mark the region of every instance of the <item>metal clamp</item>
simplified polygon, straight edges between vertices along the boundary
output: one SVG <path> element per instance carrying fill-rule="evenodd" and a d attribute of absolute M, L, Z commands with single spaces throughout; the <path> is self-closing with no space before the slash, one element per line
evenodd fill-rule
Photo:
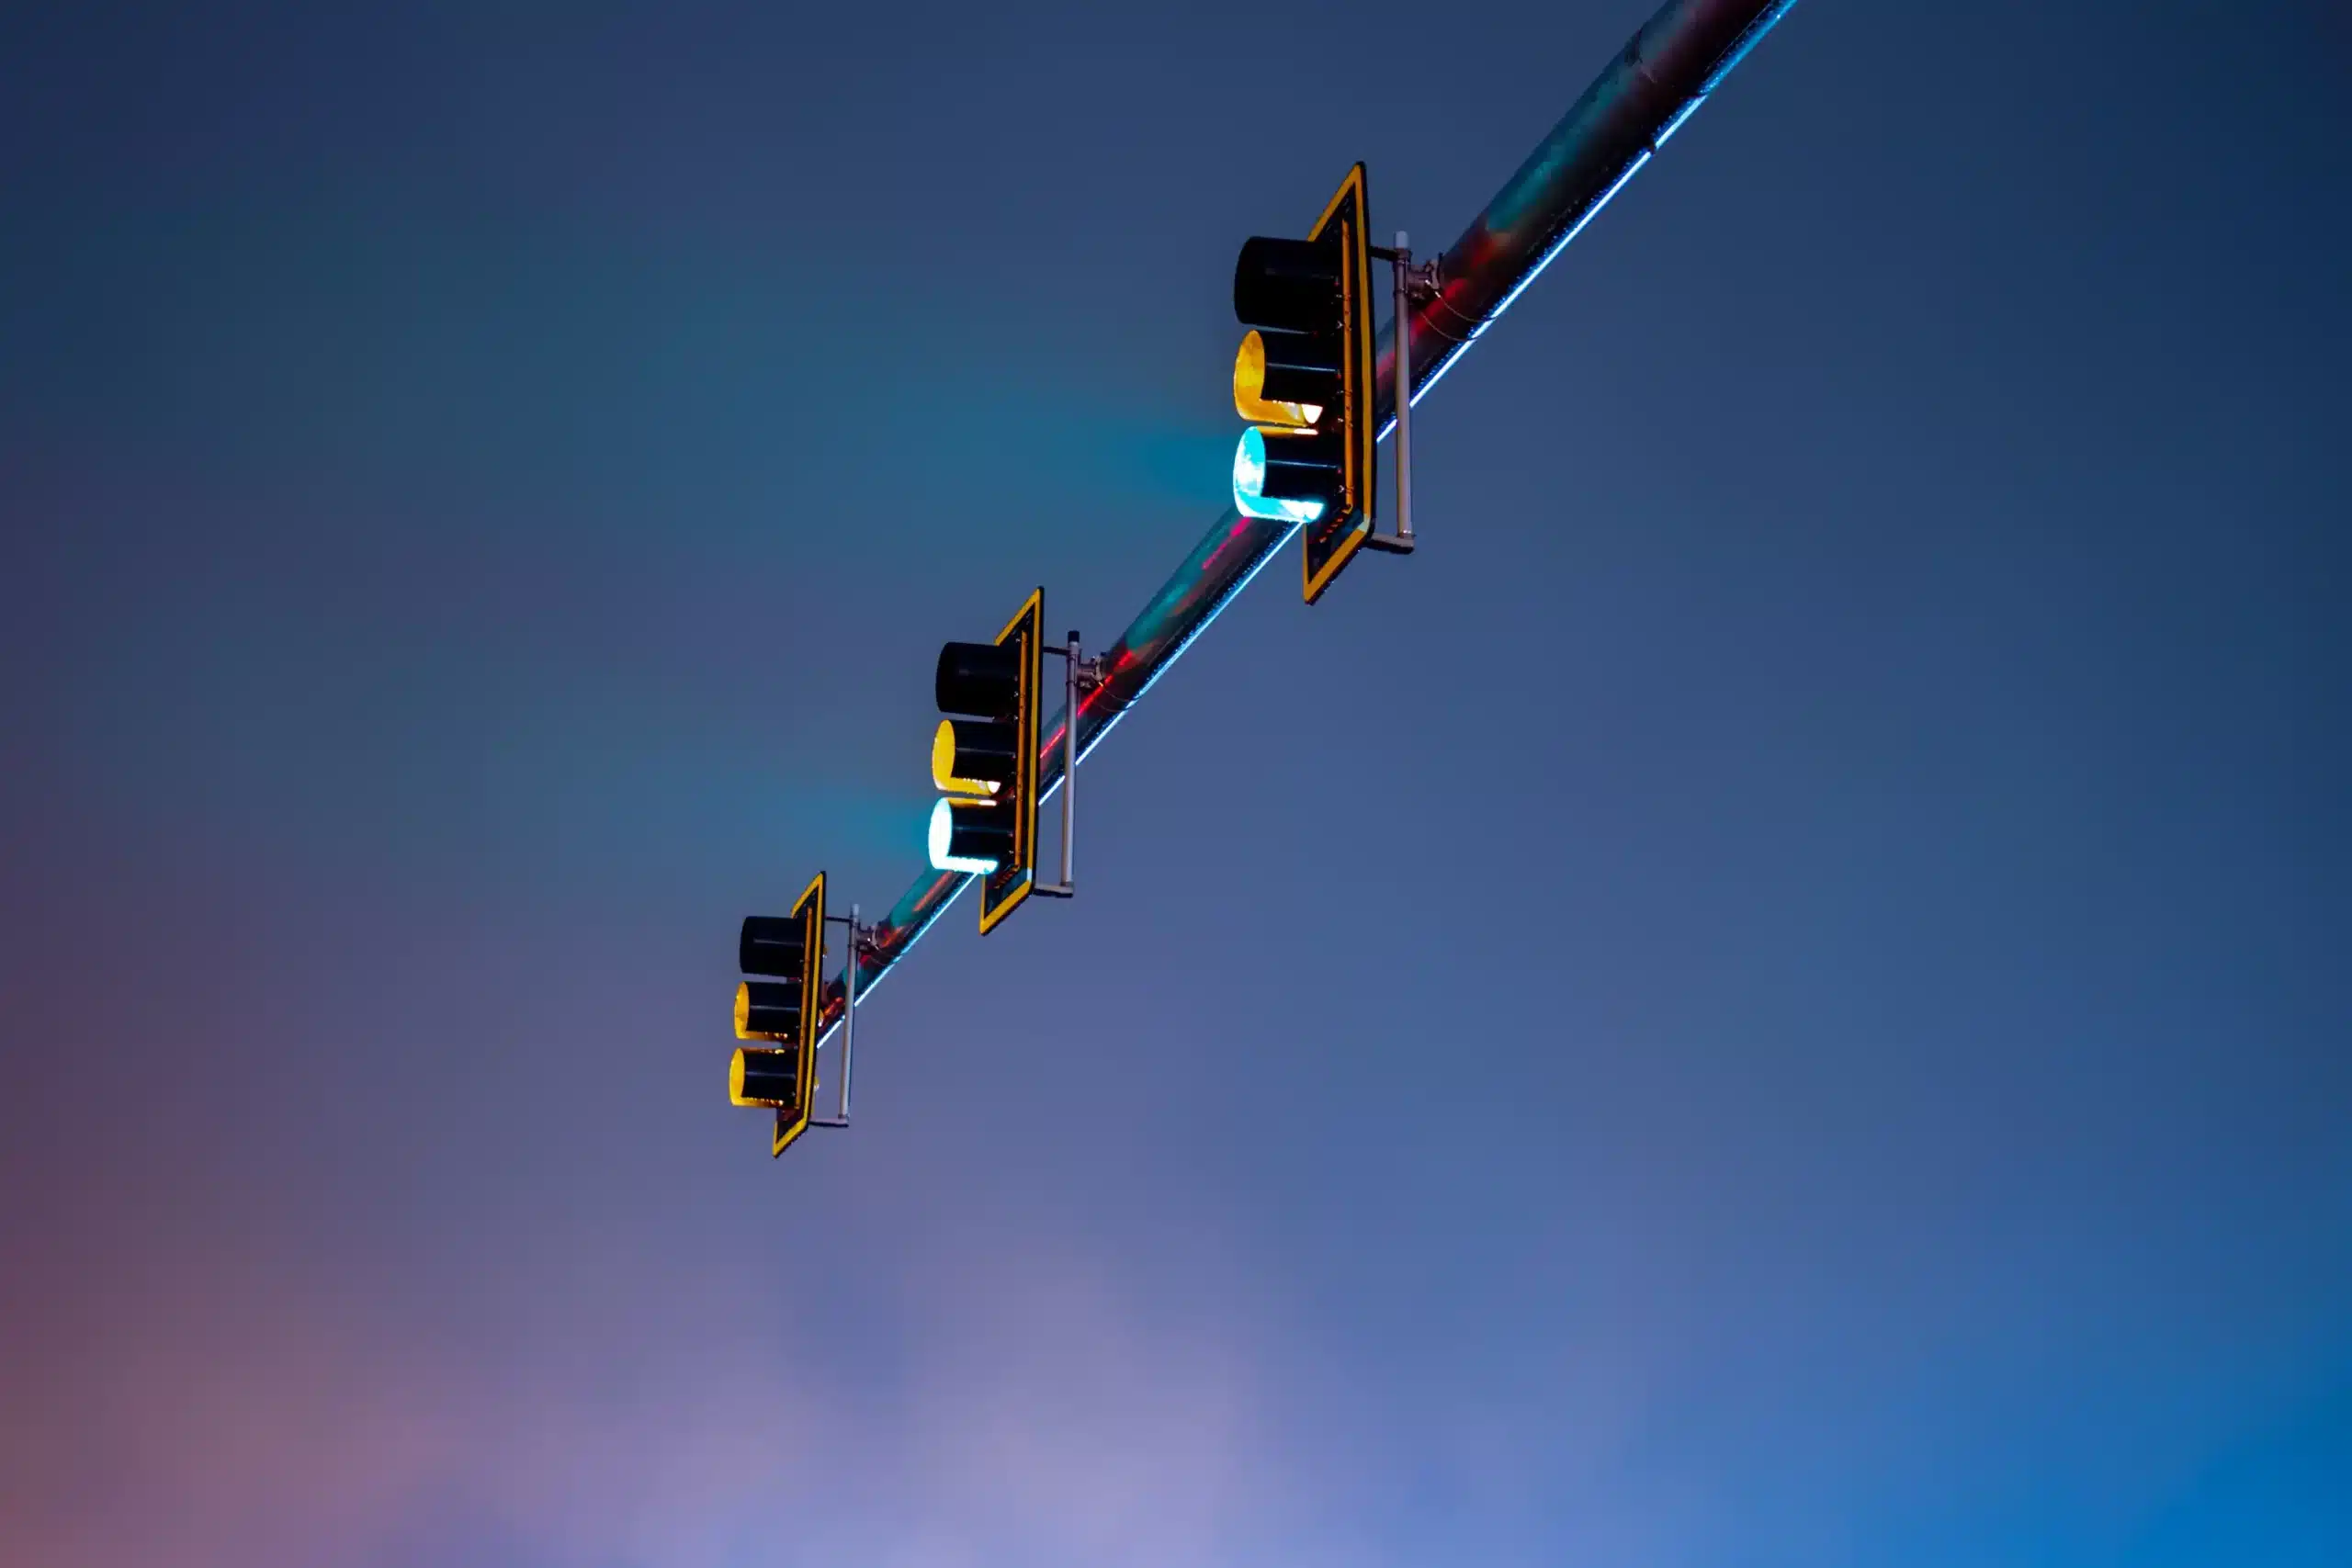
<path fill-rule="evenodd" d="M 1403 269 L 1407 299 L 1415 306 L 1423 305 L 1437 298 L 1442 291 L 1440 263 L 1434 260 L 1417 265 L 1413 263 L 1411 252 L 1400 243 L 1408 236 L 1399 231 L 1399 247 L 1367 246 L 1370 256 Z"/>

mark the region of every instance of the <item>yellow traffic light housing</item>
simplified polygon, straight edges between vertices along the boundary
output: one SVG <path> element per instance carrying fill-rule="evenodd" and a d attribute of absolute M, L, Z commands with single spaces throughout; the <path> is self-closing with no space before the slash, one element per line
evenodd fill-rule
<path fill-rule="evenodd" d="M 1042 642 L 1042 593 L 1039 588 L 991 644 L 949 643 L 943 647 L 935 676 L 936 705 L 946 716 L 934 733 L 932 750 L 933 782 L 944 792 L 933 808 L 928 836 L 931 863 L 935 869 L 968 873 L 980 879 L 979 930 L 984 935 L 1029 896 L 1035 885 L 1038 806 L 1039 684 Z"/>
<path fill-rule="evenodd" d="M 1233 475 L 1234 503 L 1245 515 L 1297 523 L 1302 534 L 1303 598 L 1312 604 L 1366 541 L 1372 531 L 1376 468 L 1368 199 L 1364 164 L 1356 164 L 1304 241 L 1255 237 L 1245 243 L 1236 265 L 1234 292 L 1236 317 L 1250 329 L 1235 359 L 1234 388 L 1236 410 L 1252 423 L 1236 449 Z"/>
<path fill-rule="evenodd" d="M 746 917 L 739 943 L 739 964 L 744 974 L 766 977 L 741 982 L 736 996 L 734 1020 L 737 1039 L 767 1043 L 737 1048 L 730 1066 L 729 1099 L 734 1105 L 771 1108 L 775 1111 L 771 1153 L 778 1156 L 808 1127 L 816 1091 L 815 1057 L 819 1024 L 823 1011 L 821 980 L 824 952 L 826 878 L 820 871 L 787 917 Z"/>

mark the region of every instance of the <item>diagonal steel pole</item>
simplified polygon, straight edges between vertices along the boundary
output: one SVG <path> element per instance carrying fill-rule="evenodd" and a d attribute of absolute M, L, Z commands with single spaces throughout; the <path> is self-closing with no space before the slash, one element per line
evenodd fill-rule
<path fill-rule="evenodd" d="M 1439 263 L 1438 292 L 1411 314 L 1408 346 L 1416 406 L 1631 177 L 1663 146 L 1796 0 L 1667 0 L 1568 111 Z M 1293 537 L 1295 524 L 1244 517 L 1228 508 L 1102 659 L 1102 680 L 1078 702 L 1080 755 L 1091 751 L 1219 613 Z M 859 957 L 856 991 L 861 1001 L 964 888 L 969 874 L 925 870 L 875 928 L 869 950 Z M 1039 779 L 1046 796 L 1061 784 L 1067 708 L 1041 732 Z M 1384 336 L 1375 379 L 1384 439 L 1393 423 L 1393 325 Z M 822 1028 L 835 1027 L 842 1012 L 843 979 L 825 985 Z"/>

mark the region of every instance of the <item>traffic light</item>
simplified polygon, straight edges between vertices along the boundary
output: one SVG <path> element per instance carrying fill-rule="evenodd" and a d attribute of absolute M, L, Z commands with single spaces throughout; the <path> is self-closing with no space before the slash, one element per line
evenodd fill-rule
<path fill-rule="evenodd" d="M 735 1031 L 738 1040 L 771 1043 L 737 1048 L 730 1066 L 729 1099 L 734 1105 L 774 1108 L 773 1154 L 778 1156 L 808 1127 L 815 1093 L 815 1050 L 820 1016 L 826 879 L 820 872 L 787 917 L 747 917 L 743 922 L 739 946 L 740 967 L 745 975 L 766 977 L 741 982 L 735 999 Z"/>
<path fill-rule="evenodd" d="M 1033 891 L 1037 856 L 1039 703 L 1043 592 L 1038 589 L 992 644 L 947 643 L 942 649 L 935 677 L 936 705 L 945 714 L 933 737 L 932 765 L 934 783 L 943 793 L 933 807 L 928 834 L 931 863 L 935 869 L 970 873 L 981 878 L 980 932 L 988 932 Z"/>
<path fill-rule="evenodd" d="M 1236 316 L 1249 331 L 1237 355 L 1234 377 L 1235 407 L 1252 425 L 1241 437 L 1233 466 L 1234 504 L 1246 515 L 1302 525 L 1304 601 L 1313 604 L 1372 531 L 1376 437 L 1373 412 L 1374 344 L 1365 167 L 1356 164 L 1306 240 L 1252 237 L 1241 248 L 1233 281 Z"/>

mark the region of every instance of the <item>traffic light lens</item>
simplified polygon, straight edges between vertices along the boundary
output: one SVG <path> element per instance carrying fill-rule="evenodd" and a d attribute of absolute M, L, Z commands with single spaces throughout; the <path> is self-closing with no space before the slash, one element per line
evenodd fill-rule
<path fill-rule="evenodd" d="M 992 720 L 1011 720 L 1018 715 L 1021 647 L 1017 644 L 948 643 L 943 647 L 935 674 L 936 706 L 944 713 L 967 715 Z"/>
<path fill-rule="evenodd" d="M 801 919 L 780 917 L 749 917 L 743 921 L 739 945 L 740 969 L 746 974 L 797 979 L 802 973 L 806 952 L 807 931 Z"/>
<path fill-rule="evenodd" d="M 740 1047 L 733 1053 L 729 1078 L 729 1100 L 736 1106 L 795 1109 L 799 1100 L 797 1052 L 752 1047 Z"/>
<path fill-rule="evenodd" d="M 930 860 L 934 869 L 983 874 L 995 871 L 1013 852 L 1012 815 L 1011 803 L 996 801 L 959 801 L 944 796 L 935 803 L 929 824 L 928 843 Z"/>
<path fill-rule="evenodd" d="M 991 795 L 1016 776 L 1017 725 L 974 719 L 942 720 L 934 735 L 931 763 L 935 784 L 942 790 L 967 795 Z"/>
<path fill-rule="evenodd" d="M 735 1030 L 738 1039 L 789 1040 L 797 1036 L 802 1012 L 799 985 L 753 981 L 740 983 L 735 1002 Z"/>
<path fill-rule="evenodd" d="M 1342 308 L 1341 254 L 1332 240 L 1315 241 L 1254 237 L 1245 242 L 1236 264 L 1233 303 L 1238 320 L 1246 326 L 1308 333 L 1332 333 L 1340 329 Z"/>
<path fill-rule="evenodd" d="M 1233 470 L 1233 491 L 1236 507 L 1246 516 L 1311 524 L 1322 517 L 1340 487 L 1340 467 L 1336 454 L 1326 450 L 1336 446 L 1336 437 L 1252 427 L 1244 433 L 1237 448 Z"/>
<path fill-rule="evenodd" d="M 1242 418 L 1263 423 L 1302 427 L 1313 427 L 1321 420 L 1327 407 L 1336 402 L 1341 392 L 1336 344 L 1304 334 L 1252 331 L 1245 335 L 1237 356 L 1234 377 L 1235 404 Z"/>

